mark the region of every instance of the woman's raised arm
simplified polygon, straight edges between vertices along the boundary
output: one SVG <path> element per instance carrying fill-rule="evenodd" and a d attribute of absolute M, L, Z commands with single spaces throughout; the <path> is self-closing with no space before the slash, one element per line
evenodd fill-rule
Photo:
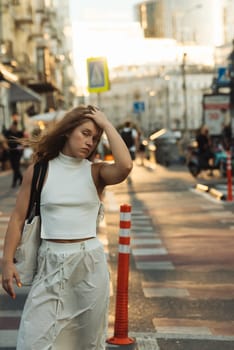
<path fill-rule="evenodd" d="M 91 118 L 103 129 L 106 134 L 114 160 L 114 162 L 110 164 L 104 163 L 100 166 L 100 176 L 102 180 L 105 185 L 110 185 L 114 184 L 119 183 L 125 179 L 128 175 L 132 169 L 133 163 L 128 149 L 126 145 L 121 136 L 116 129 L 106 117 L 104 113 L 97 109 L 86 116 Z"/>

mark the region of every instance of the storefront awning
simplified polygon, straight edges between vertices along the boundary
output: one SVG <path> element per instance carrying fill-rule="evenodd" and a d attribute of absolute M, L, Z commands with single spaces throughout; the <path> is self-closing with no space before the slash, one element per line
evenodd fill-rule
<path fill-rule="evenodd" d="M 11 103 L 22 102 L 26 102 L 30 101 L 33 102 L 40 102 L 42 97 L 31 89 L 20 84 L 19 84 L 17 75 L 14 74 L 9 71 L 3 66 L 5 65 L 0 64 L 0 81 L 6 81 L 9 85 L 9 102 Z"/>
<path fill-rule="evenodd" d="M 22 102 L 26 102 L 30 101 L 35 102 L 41 102 L 41 96 L 32 90 L 26 87 L 16 83 L 12 83 L 11 81 L 10 85 L 9 100 L 10 103 Z"/>
<path fill-rule="evenodd" d="M 31 89 L 38 93 L 50 93 L 56 91 L 58 91 L 58 89 L 53 83 L 47 82 L 35 82 L 37 83 L 32 83 L 28 85 L 30 89 Z"/>

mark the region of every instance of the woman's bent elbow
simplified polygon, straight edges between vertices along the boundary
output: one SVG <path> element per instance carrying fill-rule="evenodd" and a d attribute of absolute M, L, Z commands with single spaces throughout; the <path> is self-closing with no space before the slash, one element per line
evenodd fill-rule
<path fill-rule="evenodd" d="M 132 170 L 133 168 L 133 162 L 131 161 L 126 165 L 125 169 L 126 173 L 126 175 L 127 177 Z"/>
<path fill-rule="evenodd" d="M 117 170 L 118 176 L 117 175 L 117 180 L 116 184 L 117 183 L 124 181 L 127 178 L 131 171 L 133 167 L 133 163 L 131 160 L 130 162 L 123 164 L 119 167 L 118 168 L 118 172 Z"/>

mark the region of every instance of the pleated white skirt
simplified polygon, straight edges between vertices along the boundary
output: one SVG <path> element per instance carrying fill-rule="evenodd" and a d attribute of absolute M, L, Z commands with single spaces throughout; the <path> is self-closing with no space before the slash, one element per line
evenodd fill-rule
<path fill-rule="evenodd" d="M 18 334 L 17 350 L 105 350 L 105 342 L 107 334 L 109 295 L 109 275 L 107 262 L 102 244 L 96 237 L 89 240 L 77 243 L 56 243 L 43 240 L 39 251 L 38 262 L 38 271 L 25 304 Z"/>

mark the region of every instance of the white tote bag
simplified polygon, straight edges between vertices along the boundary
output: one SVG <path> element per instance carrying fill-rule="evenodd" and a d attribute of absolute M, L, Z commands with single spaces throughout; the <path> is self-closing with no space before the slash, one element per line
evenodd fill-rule
<path fill-rule="evenodd" d="M 47 163 L 39 163 L 39 162 L 35 164 L 32 182 L 30 198 L 29 206 L 24 226 L 23 228 L 20 242 L 16 250 L 15 257 L 15 263 L 17 270 L 19 274 L 22 285 L 31 285 L 35 275 L 37 271 L 37 261 L 38 249 L 40 245 L 41 240 L 40 235 L 41 228 L 40 211 L 40 195 L 46 172 L 47 168 Z"/>

